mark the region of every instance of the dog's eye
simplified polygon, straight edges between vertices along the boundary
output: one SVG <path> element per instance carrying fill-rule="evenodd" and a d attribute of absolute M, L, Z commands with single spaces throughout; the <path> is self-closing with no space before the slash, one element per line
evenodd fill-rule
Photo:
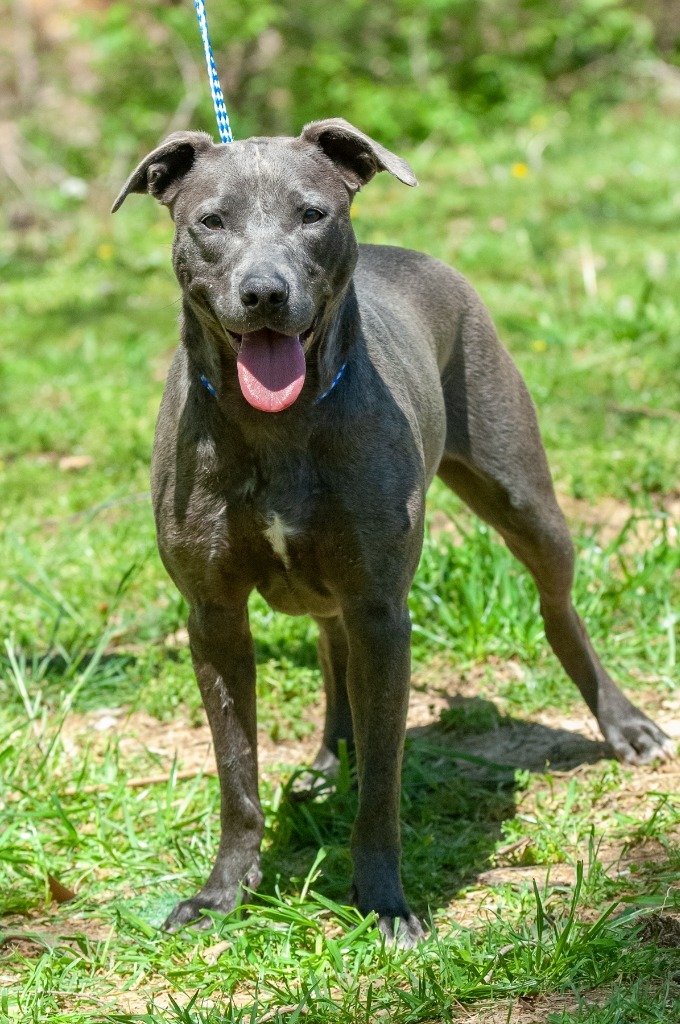
<path fill-rule="evenodd" d="M 305 224 L 314 223 L 322 219 L 325 215 L 323 212 L 315 208 L 308 208 L 304 213 L 302 219 Z"/>
<path fill-rule="evenodd" d="M 223 229 L 224 225 L 220 217 L 215 214 L 211 214 L 202 219 L 202 224 L 211 230 L 216 231 Z"/>

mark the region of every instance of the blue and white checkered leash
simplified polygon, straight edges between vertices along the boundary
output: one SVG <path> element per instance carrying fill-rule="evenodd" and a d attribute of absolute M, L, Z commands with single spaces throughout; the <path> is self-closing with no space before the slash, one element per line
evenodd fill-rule
<path fill-rule="evenodd" d="M 204 0 L 194 0 L 204 51 L 217 123 L 221 141 L 225 143 L 231 143 L 233 138 L 209 37 L 207 18 Z M 332 392 L 343 376 L 347 365 L 346 361 L 341 367 L 327 390 L 315 400 L 314 404 L 318 404 Z M 205 375 L 200 375 L 200 381 L 204 388 L 216 399 L 217 392 Z"/>
<path fill-rule="evenodd" d="M 231 143 L 233 139 L 229 120 L 220 84 L 209 37 L 206 9 L 203 0 L 195 0 L 195 6 L 201 34 L 213 101 L 220 138 L 223 143 Z"/>

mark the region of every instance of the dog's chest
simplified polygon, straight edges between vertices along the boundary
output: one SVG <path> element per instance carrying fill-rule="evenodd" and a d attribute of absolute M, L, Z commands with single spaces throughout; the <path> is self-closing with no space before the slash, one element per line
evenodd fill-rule
<path fill-rule="evenodd" d="M 256 587 L 274 609 L 294 614 L 313 613 L 327 614 L 330 608 L 330 596 L 322 582 L 321 549 L 324 543 L 319 512 L 321 485 L 313 466 L 302 454 L 269 453 L 258 456 L 244 454 L 228 463 L 205 464 L 205 473 L 194 503 L 194 517 L 199 528 L 194 535 L 200 542 L 196 554 L 203 564 L 203 570 L 214 586 L 220 577 L 228 587 L 234 579 L 248 588 Z"/>
<path fill-rule="evenodd" d="M 243 457 L 226 469 L 223 486 L 219 488 L 224 498 L 225 516 L 223 524 L 230 547 L 246 549 L 253 555 L 262 548 L 289 569 L 291 562 L 291 545 L 294 540 L 303 541 L 310 533 L 318 484 L 311 467 L 306 459 L 268 453 L 267 455 Z"/>

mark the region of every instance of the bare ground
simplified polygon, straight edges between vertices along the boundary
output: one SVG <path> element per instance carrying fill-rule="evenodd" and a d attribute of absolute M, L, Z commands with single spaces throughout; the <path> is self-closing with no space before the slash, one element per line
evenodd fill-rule
<path fill-rule="evenodd" d="M 133 765 L 144 765 L 149 776 L 171 772 L 176 759 L 178 770 L 183 773 L 214 773 L 211 735 L 205 719 L 196 727 L 183 715 L 164 723 L 143 711 L 114 708 L 70 715 L 61 732 L 66 753 L 79 760 L 86 746 L 92 756 L 106 749 L 114 732 L 118 735 L 121 754 L 136 776 Z M 475 735 L 456 736 L 456 750 L 505 765 L 532 770 L 573 770 L 612 756 L 586 706 L 565 715 L 548 707 L 526 719 L 508 719 L 502 727 Z M 492 701 L 502 714 L 505 710 L 503 698 L 492 692 L 500 683 L 511 681 L 521 684 L 525 676 L 521 665 L 513 660 L 505 662 L 495 658 L 456 674 L 444 661 L 435 660 L 424 670 L 414 675 L 407 724 L 407 736 L 414 738 L 437 730 L 440 714 L 455 704 L 483 696 Z M 305 716 L 317 728 L 301 740 L 287 739 L 275 743 L 264 730 L 258 735 L 260 771 L 270 777 L 310 762 L 319 743 L 323 717 L 321 702 Z M 639 701 L 672 738 L 680 739 L 680 693 L 661 698 L 651 690 Z M 644 789 L 680 773 L 672 764 L 644 770 L 637 777 Z"/>

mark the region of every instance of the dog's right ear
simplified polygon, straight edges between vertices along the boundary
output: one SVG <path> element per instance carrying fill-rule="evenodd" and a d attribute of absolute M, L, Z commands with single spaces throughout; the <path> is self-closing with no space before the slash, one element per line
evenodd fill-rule
<path fill-rule="evenodd" d="M 148 154 L 132 173 L 122 188 L 113 205 L 111 212 L 115 213 L 120 207 L 129 193 L 149 193 L 166 206 L 176 197 L 178 184 L 194 164 L 197 154 L 215 146 L 211 136 L 203 132 L 179 131 L 172 134 L 158 147 Z"/>

